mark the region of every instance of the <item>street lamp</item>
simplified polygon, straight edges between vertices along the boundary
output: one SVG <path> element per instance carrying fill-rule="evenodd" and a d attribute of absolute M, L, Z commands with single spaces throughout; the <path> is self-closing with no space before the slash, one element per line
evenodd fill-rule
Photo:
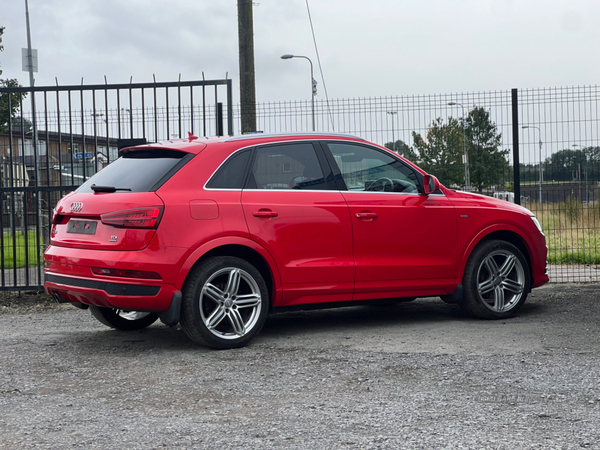
<path fill-rule="evenodd" d="M 315 131 L 315 107 L 314 102 L 315 96 L 317 92 L 317 87 L 316 89 L 317 83 L 314 78 L 313 71 L 313 64 L 310 58 L 305 56 L 288 54 L 281 55 L 281 59 L 303 58 L 309 61 L 310 65 L 311 75 L 311 87 L 312 93 L 311 100 L 312 122 L 312 131 Z"/>
<path fill-rule="evenodd" d="M 398 114 L 397 113 L 397 111 L 387 111 L 387 115 L 388 114 L 392 116 L 392 151 L 396 152 L 397 153 L 396 149 L 394 133 L 394 115 Z"/>
<path fill-rule="evenodd" d="M 465 174 L 464 176 L 465 180 L 465 190 L 469 190 L 470 186 L 469 174 L 468 163 L 468 159 L 466 149 L 465 123 L 464 106 L 460 103 L 454 102 L 450 102 L 446 104 L 449 106 L 460 106 L 462 110 L 462 116 L 463 138 L 463 154 Z"/>
<path fill-rule="evenodd" d="M 104 120 L 104 113 L 96 113 L 92 112 L 89 116 L 93 117 L 94 122 L 93 129 L 95 137 L 97 134 L 97 121 L 99 118 L 104 122 L 106 123 L 107 122 L 105 118 Z"/>
<path fill-rule="evenodd" d="M 122 121 L 120 115 L 119 116 L 119 121 L 120 125 L 119 130 L 119 138 L 121 138 L 121 130 L 123 130 L 122 133 L 123 138 L 125 138 L 126 123 Z M 130 114 L 129 115 L 130 122 L 132 122 L 132 119 L 131 110 L 127 108 L 122 107 L 120 111 L 123 115 L 126 113 Z M 132 132 L 129 137 L 132 138 Z"/>
<path fill-rule="evenodd" d="M 537 129 L 540 135 L 539 148 L 539 202 L 541 206 L 542 200 L 542 185 L 543 181 L 542 166 L 542 148 L 541 131 L 539 127 L 535 126 L 534 126 L 525 125 L 521 127 L 524 129 L 530 128 Z"/>

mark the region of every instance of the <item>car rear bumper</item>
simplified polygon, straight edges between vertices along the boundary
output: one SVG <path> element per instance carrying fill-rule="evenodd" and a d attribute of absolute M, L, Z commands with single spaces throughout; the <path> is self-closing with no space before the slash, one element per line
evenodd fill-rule
<path fill-rule="evenodd" d="M 72 249 L 63 247 L 49 246 L 44 255 L 45 263 L 44 273 L 45 277 L 44 287 L 47 292 L 62 301 L 129 310 L 161 312 L 168 310 L 175 293 L 179 291 L 174 282 L 182 255 L 182 249 L 151 249 L 134 252 L 115 252 L 109 251 Z M 161 279 L 129 278 L 96 275 L 92 271 L 93 267 L 102 268 L 152 272 L 159 275 Z"/>
<path fill-rule="evenodd" d="M 47 293 L 54 297 L 58 296 L 63 301 L 112 308 L 129 310 L 163 312 L 169 308 L 173 295 L 178 291 L 171 285 L 151 285 L 109 282 L 83 278 L 67 277 L 46 272 L 44 287 Z"/>

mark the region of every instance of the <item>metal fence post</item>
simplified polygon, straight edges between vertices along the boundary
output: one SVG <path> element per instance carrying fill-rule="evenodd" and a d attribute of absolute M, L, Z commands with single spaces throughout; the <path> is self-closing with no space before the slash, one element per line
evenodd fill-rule
<path fill-rule="evenodd" d="M 519 131 L 518 108 L 518 90 L 514 87 L 511 91 L 512 97 L 512 124 L 513 146 L 513 159 L 514 181 L 514 200 L 516 204 L 520 204 L 520 170 L 519 147 Z"/>

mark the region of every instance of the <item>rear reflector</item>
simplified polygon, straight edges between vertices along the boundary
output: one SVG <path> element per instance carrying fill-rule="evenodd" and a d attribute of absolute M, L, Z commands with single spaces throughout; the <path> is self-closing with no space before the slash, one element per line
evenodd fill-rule
<path fill-rule="evenodd" d="M 153 207 L 135 209 L 103 214 L 101 216 L 102 223 L 116 227 L 129 228 L 157 228 L 163 213 L 163 206 Z"/>
<path fill-rule="evenodd" d="M 145 279 L 161 279 L 160 275 L 154 272 L 144 271 L 125 270 L 117 269 L 99 268 L 93 267 L 92 272 L 97 275 L 132 278 Z"/>

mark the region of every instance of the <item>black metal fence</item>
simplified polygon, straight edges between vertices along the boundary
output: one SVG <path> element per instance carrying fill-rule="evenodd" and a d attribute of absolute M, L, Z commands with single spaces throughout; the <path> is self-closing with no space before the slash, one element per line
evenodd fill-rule
<path fill-rule="evenodd" d="M 43 284 L 43 251 L 49 242 L 51 213 L 58 199 L 117 158 L 119 148 L 146 142 L 156 142 L 187 136 L 187 132 L 204 136 L 233 133 L 232 82 L 226 79 L 181 82 L 76 86 L 60 86 L 25 88 L 0 88 L 1 104 L 12 113 L 13 118 L 0 125 L 0 209 L 2 216 L 0 223 L 0 290 L 40 289 Z"/>
<path fill-rule="evenodd" d="M 317 131 L 350 133 L 381 144 L 414 158 L 439 178 L 455 176 L 446 184 L 521 203 L 536 213 L 547 236 L 551 279 L 560 282 L 599 281 L 600 255 L 600 133 L 599 88 L 594 86 L 560 88 L 324 100 L 317 98 L 312 109 L 312 100 L 259 103 L 256 111 L 258 130 L 265 132 L 290 132 L 311 130 L 314 115 Z M 50 213 L 58 198 L 114 159 L 121 145 L 183 137 L 187 131 L 200 135 L 240 134 L 240 108 L 232 104 L 231 80 L 38 88 L 20 90 L 36 97 L 36 112 L 10 122 L 0 135 L 0 154 L 2 158 L 2 180 L 0 206 L 2 210 L 1 289 L 38 288 L 42 282 L 41 252 L 47 243 Z M 481 182 L 478 178 L 486 163 L 476 162 L 478 142 L 470 127 L 475 110 L 482 111 L 497 137 L 496 149 L 505 154 L 504 163 L 494 168 L 493 181 Z M 424 148 L 452 154 L 454 159 L 421 161 L 419 151 Z M 224 95 L 226 108 L 226 128 L 220 120 Z M 19 111 L 27 110 L 29 98 L 20 101 Z M 0 96 L 16 90 L 0 89 Z"/>
<path fill-rule="evenodd" d="M 339 99 L 328 101 L 317 98 L 313 112 L 310 99 L 304 101 L 262 103 L 257 108 L 258 129 L 267 132 L 310 130 L 313 113 L 316 119 L 316 130 L 350 133 L 389 147 L 405 154 L 416 153 L 419 146 L 433 142 L 442 146 L 442 150 L 459 156 L 449 165 L 463 166 L 467 160 L 467 173 L 472 182 L 477 169 L 471 162 L 476 145 L 473 136 L 459 129 L 452 139 L 435 141 L 434 130 L 449 132 L 444 126 L 451 124 L 459 125 L 476 109 L 484 110 L 499 136 L 498 149 L 506 152 L 506 164 L 497 166 L 495 181 L 483 185 L 481 193 L 515 201 L 527 207 L 537 215 L 547 236 L 551 280 L 555 282 L 588 282 L 600 280 L 600 88 L 596 86 L 571 87 L 425 95 Z M 442 179 L 449 166 L 447 162 L 431 170 Z M 451 185 L 457 188 L 480 191 L 465 180 Z M 423 161 L 414 161 L 423 166 Z M 468 158 L 461 158 L 464 152 Z"/>

